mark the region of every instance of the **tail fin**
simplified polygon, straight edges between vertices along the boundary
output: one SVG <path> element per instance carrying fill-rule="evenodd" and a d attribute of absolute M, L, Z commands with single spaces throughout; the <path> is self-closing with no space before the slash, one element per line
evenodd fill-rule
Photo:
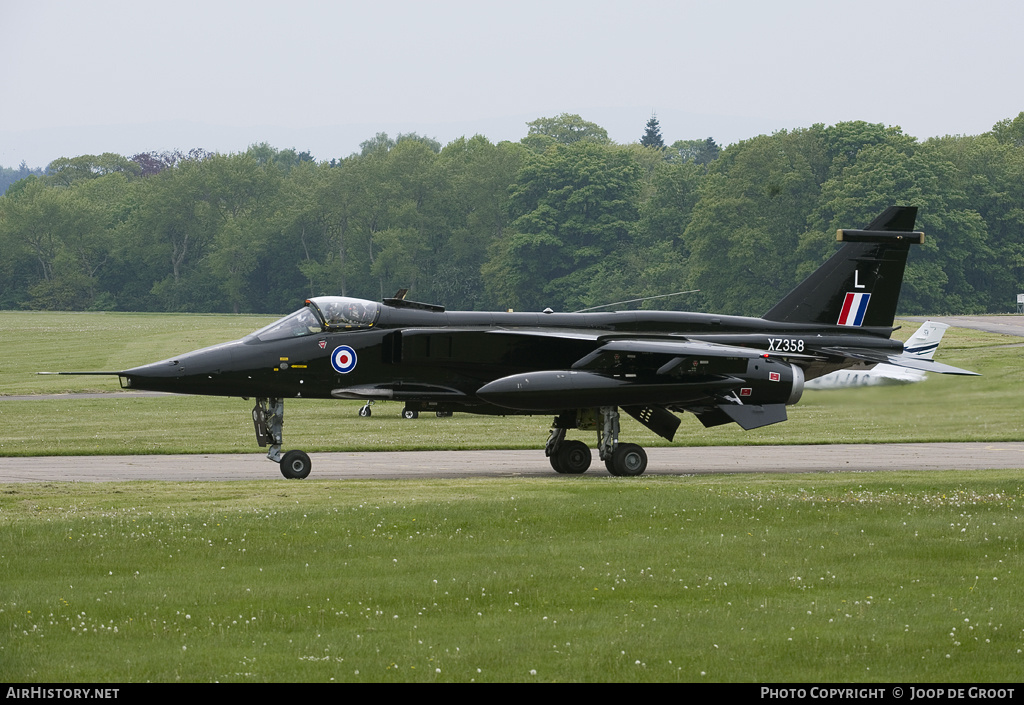
<path fill-rule="evenodd" d="M 838 230 L 837 239 L 843 243 L 842 248 L 762 317 L 768 320 L 792 323 L 808 323 L 860 327 L 890 327 L 894 319 L 910 245 L 923 243 L 924 233 L 912 231 L 916 220 L 917 207 L 891 206 L 862 230 Z"/>
<path fill-rule="evenodd" d="M 950 326 L 943 323 L 932 321 L 926 321 L 918 330 L 904 345 L 904 354 L 924 359 L 933 359 L 936 350 L 945 332 Z"/>

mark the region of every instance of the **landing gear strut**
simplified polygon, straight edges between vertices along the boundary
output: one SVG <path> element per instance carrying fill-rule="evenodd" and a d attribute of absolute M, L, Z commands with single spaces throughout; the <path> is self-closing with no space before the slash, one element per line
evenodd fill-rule
<path fill-rule="evenodd" d="M 616 407 L 600 407 L 602 424 L 598 431 L 598 446 L 600 458 L 604 461 L 609 472 L 616 476 L 639 476 L 645 471 L 647 464 L 647 454 L 639 445 L 628 443 L 618 444 L 619 426 L 619 414 Z"/>
<path fill-rule="evenodd" d="M 279 464 L 283 477 L 290 479 L 304 479 L 311 473 L 311 460 L 306 453 L 300 450 L 290 450 L 282 456 L 281 451 L 283 428 L 284 402 L 282 398 L 257 398 L 252 414 L 257 441 L 260 447 L 269 447 L 267 458 Z"/>
<path fill-rule="evenodd" d="M 599 408 L 600 420 L 594 419 L 592 412 L 589 420 L 583 418 L 589 410 L 565 413 L 554 420 L 545 451 L 554 470 L 562 474 L 579 474 L 587 471 L 591 463 L 591 451 L 582 441 L 565 441 L 566 429 L 571 428 L 596 428 L 598 439 L 598 454 L 611 474 L 617 476 L 638 476 L 644 472 L 648 462 L 646 452 L 638 445 L 630 443 L 618 443 L 619 427 L 619 414 L 616 406 Z"/>

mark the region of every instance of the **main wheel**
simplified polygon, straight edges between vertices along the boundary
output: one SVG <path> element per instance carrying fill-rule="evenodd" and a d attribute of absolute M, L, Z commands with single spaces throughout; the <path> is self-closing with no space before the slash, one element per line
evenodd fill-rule
<path fill-rule="evenodd" d="M 359 411 L 359 417 L 370 417 L 372 414 L 371 408 L 368 406 L 362 406 Z"/>
<path fill-rule="evenodd" d="M 304 452 L 300 450 L 291 450 L 284 455 L 280 462 L 280 469 L 283 476 L 288 479 L 304 479 L 311 473 L 311 461 L 308 455 Z"/>
<path fill-rule="evenodd" d="M 408 419 L 414 419 L 418 418 L 418 411 L 412 410 L 407 408 L 402 411 L 403 418 Z"/>
<path fill-rule="evenodd" d="M 605 462 L 610 473 L 616 476 L 639 476 L 645 471 L 647 464 L 647 456 L 643 448 L 635 444 L 626 443 L 618 445 L 612 457 Z"/>
<path fill-rule="evenodd" d="M 591 452 L 588 446 L 580 440 L 563 441 L 558 452 L 550 458 L 555 471 L 564 474 L 582 474 L 589 468 L 592 458 Z"/>

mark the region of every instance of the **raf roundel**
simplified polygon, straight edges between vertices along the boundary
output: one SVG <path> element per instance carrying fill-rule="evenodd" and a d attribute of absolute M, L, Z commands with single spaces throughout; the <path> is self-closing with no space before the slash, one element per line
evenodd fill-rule
<path fill-rule="evenodd" d="M 331 355 L 331 363 L 333 367 L 338 373 L 345 374 L 349 373 L 355 368 L 357 361 L 357 357 L 355 352 L 351 347 L 343 345 L 336 348 Z"/>

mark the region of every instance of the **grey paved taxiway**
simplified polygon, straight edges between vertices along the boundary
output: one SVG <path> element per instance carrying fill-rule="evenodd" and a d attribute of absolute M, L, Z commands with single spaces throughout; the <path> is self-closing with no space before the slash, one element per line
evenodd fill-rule
<path fill-rule="evenodd" d="M 1001 468 L 1024 469 L 1024 442 L 1004 443 L 944 443 L 861 445 L 688 447 L 648 448 L 649 464 L 646 475 L 674 475 L 724 473 L 751 473 L 848 472 L 890 470 L 931 470 L 954 469 L 966 471 Z M 255 480 L 284 480 L 275 465 L 258 454 L 238 455 L 169 455 L 0 458 L 0 483 L 61 481 L 104 482 L 139 480 L 190 481 Z M 559 477 L 569 482 L 610 476 L 597 458 L 587 473 L 580 476 L 556 476 L 541 450 L 520 451 L 453 451 L 314 453 L 311 480 L 502 477 Z"/>

